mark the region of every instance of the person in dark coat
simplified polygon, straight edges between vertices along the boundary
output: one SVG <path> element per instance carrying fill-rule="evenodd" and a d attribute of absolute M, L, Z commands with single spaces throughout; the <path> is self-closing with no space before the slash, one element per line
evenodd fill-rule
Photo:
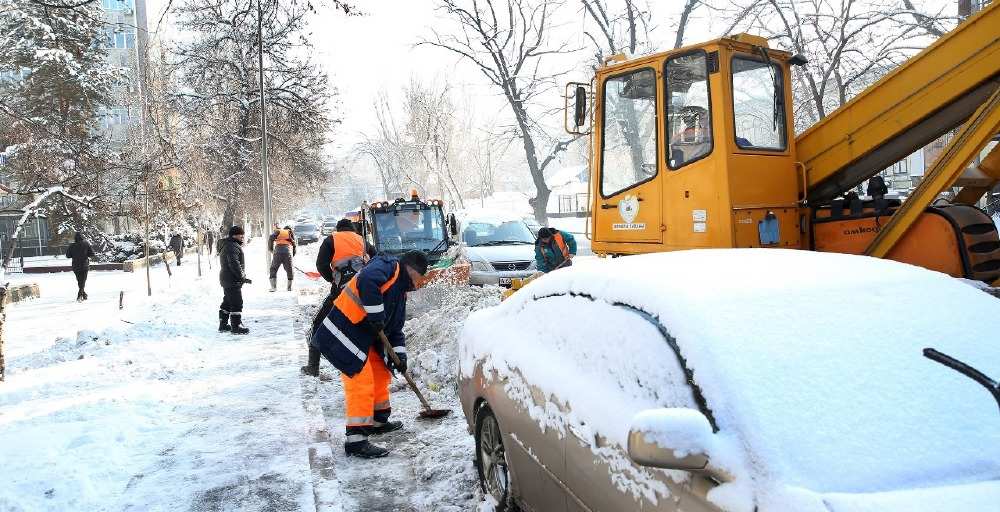
<path fill-rule="evenodd" d="M 221 241 L 218 253 L 220 261 L 220 282 L 224 291 L 224 296 L 219 313 L 219 332 L 229 331 L 235 334 L 247 334 L 250 330 L 241 325 L 241 320 L 243 305 L 242 286 L 252 282 L 245 274 L 245 262 L 242 247 L 244 240 L 245 232 L 241 226 L 232 226 L 229 231 L 229 236 Z"/>
<path fill-rule="evenodd" d="M 387 456 L 389 449 L 368 442 L 369 436 L 385 434 L 402 428 L 402 422 L 389 420 L 391 413 L 389 384 L 391 380 L 390 370 L 394 369 L 404 373 L 407 369 L 406 341 L 403 329 L 406 315 L 406 294 L 424 285 L 428 267 L 427 255 L 419 251 L 408 251 L 398 259 L 390 256 L 376 256 L 347 283 L 334 302 L 334 306 L 313 335 L 312 343 L 331 364 L 341 371 L 346 405 L 345 451 L 348 456 L 375 458 Z M 399 361 L 398 365 L 386 352 L 380 337 L 384 335 Z"/>
<path fill-rule="evenodd" d="M 82 233 L 76 233 L 74 241 L 68 248 L 65 256 L 72 259 L 72 268 L 78 284 L 78 291 L 77 300 L 82 301 L 87 300 L 88 296 L 85 290 L 85 286 L 89 269 L 89 258 L 96 256 L 90 244 L 83 237 Z"/>
<path fill-rule="evenodd" d="M 353 224 L 348 218 L 338 220 L 336 231 L 324 239 L 317 254 L 316 263 L 317 270 L 325 280 L 331 284 L 330 292 L 322 301 L 312 322 L 312 332 L 315 332 L 329 313 L 334 301 L 344 286 L 376 252 L 375 248 L 355 232 Z M 306 366 L 300 367 L 303 374 L 319 377 L 320 352 L 318 348 L 308 343 L 308 361 Z"/>
<path fill-rule="evenodd" d="M 176 261 L 178 266 L 180 266 L 182 262 L 183 251 L 184 247 L 184 243 L 183 239 L 180 234 L 174 233 L 171 237 L 169 241 L 169 245 L 175 256 Z"/>
<path fill-rule="evenodd" d="M 215 235 L 213 231 L 209 229 L 210 230 L 206 230 L 205 242 L 207 249 L 207 253 L 209 256 L 212 255 L 214 246 L 215 239 Z"/>

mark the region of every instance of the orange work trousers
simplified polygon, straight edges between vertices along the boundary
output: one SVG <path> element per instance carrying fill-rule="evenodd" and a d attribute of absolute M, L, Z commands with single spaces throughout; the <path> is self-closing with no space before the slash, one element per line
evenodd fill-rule
<path fill-rule="evenodd" d="M 379 353 L 372 346 L 368 352 L 368 357 L 365 364 L 360 372 L 351 377 L 341 374 L 346 404 L 347 427 L 358 426 L 370 426 L 374 424 L 375 413 L 390 410 L 390 396 L 389 387 L 391 379 L 391 375 Z"/>

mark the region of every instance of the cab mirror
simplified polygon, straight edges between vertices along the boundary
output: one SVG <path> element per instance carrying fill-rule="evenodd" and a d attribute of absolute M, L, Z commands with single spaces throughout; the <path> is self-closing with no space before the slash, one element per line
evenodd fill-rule
<path fill-rule="evenodd" d="M 665 408 L 643 411 L 633 417 L 628 437 L 628 453 L 630 458 L 639 465 L 658 468 L 691 471 L 702 471 L 706 470 L 715 440 L 713 429 L 707 418 L 699 411 L 683 408 Z"/>
<path fill-rule="evenodd" d="M 448 230 L 451 237 L 454 238 L 458 236 L 458 231 L 457 220 L 454 214 L 448 213 L 447 220 Z"/>
<path fill-rule="evenodd" d="M 575 105 L 574 116 L 575 126 L 582 127 L 586 123 L 587 105 L 587 93 L 585 88 L 581 86 L 577 86 L 575 89 Z"/>
<path fill-rule="evenodd" d="M 566 87 L 564 115 L 564 128 L 569 133 L 579 135 L 589 133 L 590 128 L 588 107 L 590 90 L 590 85 L 582 83 L 568 83 Z"/>

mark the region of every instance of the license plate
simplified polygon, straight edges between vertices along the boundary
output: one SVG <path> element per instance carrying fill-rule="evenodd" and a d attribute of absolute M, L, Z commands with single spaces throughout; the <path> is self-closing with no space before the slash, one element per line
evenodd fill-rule
<path fill-rule="evenodd" d="M 510 287 L 512 284 L 512 278 L 508 277 L 500 277 L 499 280 L 499 285 L 505 287 Z"/>

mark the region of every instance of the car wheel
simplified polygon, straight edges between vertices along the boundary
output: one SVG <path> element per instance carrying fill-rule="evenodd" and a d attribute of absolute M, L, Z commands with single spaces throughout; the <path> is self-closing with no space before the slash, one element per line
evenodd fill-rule
<path fill-rule="evenodd" d="M 513 512 L 517 510 L 510 500 L 510 488 L 509 467 L 498 421 L 489 406 L 484 404 L 478 411 L 476 417 L 475 441 L 476 449 L 476 464 L 481 488 L 484 494 L 491 496 L 499 505 L 494 509 L 498 512 Z"/>

